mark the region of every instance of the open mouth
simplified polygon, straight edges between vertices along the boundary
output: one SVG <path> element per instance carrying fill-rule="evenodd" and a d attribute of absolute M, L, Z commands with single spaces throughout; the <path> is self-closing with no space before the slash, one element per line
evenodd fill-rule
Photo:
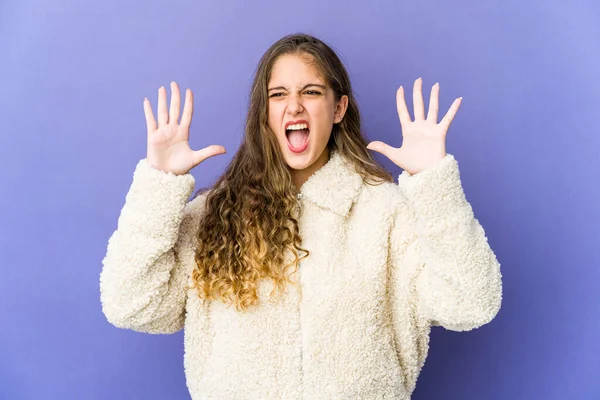
<path fill-rule="evenodd" d="M 310 133 L 308 123 L 304 121 L 286 125 L 286 135 L 288 142 L 288 146 L 292 152 L 299 153 L 305 151 L 308 146 Z"/>

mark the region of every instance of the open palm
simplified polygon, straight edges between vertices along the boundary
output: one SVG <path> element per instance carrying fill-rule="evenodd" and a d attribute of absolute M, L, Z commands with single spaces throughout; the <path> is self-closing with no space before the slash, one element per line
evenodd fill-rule
<path fill-rule="evenodd" d="M 177 175 L 185 174 L 206 159 L 226 152 L 224 147 L 219 145 L 212 145 L 196 151 L 191 149 L 188 141 L 193 112 L 193 92 L 187 88 L 183 113 L 179 122 L 180 110 L 180 92 L 177 84 L 174 80 L 171 84 L 172 93 L 170 107 L 167 107 L 167 98 L 166 89 L 161 86 L 158 92 L 158 104 L 157 108 L 158 124 L 154 117 L 149 100 L 144 99 L 144 110 L 147 126 L 147 160 L 154 168 Z"/>
<path fill-rule="evenodd" d="M 435 84 L 432 89 L 427 117 L 425 117 L 424 104 L 422 93 L 422 79 L 418 78 L 414 83 L 413 92 L 413 97 L 415 120 L 411 120 L 405 100 L 403 86 L 399 88 L 396 95 L 397 108 L 402 130 L 403 141 L 401 148 L 394 148 L 380 141 L 370 142 L 367 148 L 384 155 L 397 165 L 412 175 L 422 171 L 435 164 L 446 156 L 446 135 L 450 125 L 463 99 L 458 97 L 453 103 L 444 118 L 438 123 L 439 93 L 439 83 Z"/>

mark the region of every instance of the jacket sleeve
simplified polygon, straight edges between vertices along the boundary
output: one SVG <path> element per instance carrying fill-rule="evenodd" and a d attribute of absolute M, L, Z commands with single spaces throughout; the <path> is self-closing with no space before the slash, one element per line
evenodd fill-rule
<path fill-rule="evenodd" d="M 180 252 L 192 251 L 203 195 L 188 203 L 188 199 L 194 188 L 195 178 L 190 174 L 178 176 L 155 169 L 144 159 L 137 164 L 131 185 L 118 219 L 117 228 L 109 239 L 100 277 L 100 296 L 103 312 L 108 321 L 116 327 L 156 334 L 175 333 L 183 328 L 185 312 L 186 294 L 185 288 L 193 266 L 183 264 Z"/>
<path fill-rule="evenodd" d="M 412 273 L 410 278 L 412 300 L 418 316 L 434 326 L 441 326 L 452 331 L 465 331 L 477 328 L 491 321 L 501 308 L 502 288 L 500 265 L 488 243 L 484 230 L 474 215 L 472 208 L 466 199 L 460 179 L 458 165 L 453 155 L 449 154 L 432 167 L 411 176 L 406 170 L 399 176 L 398 187 L 402 194 L 403 204 L 395 218 L 402 218 L 402 223 L 396 222 L 392 232 L 393 257 L 395 265 L 404 265 Z"/>

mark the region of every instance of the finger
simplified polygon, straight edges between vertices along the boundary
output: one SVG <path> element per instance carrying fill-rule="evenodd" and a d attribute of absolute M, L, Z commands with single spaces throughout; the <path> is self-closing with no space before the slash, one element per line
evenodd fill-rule
<path fill-rule="evenodd" d="M 455 99 L 449 110 L 440 123 L 440 126 L 445 130 L 443 131 L 447 132 L 449 128 L 451 123 L 455 116 L 462 102 L 462 97 Z"/>
<path fill-rule="evenodd" d="M 158 125 L 161 126 L 168 123 L 168 115 L 166 103 L 166 89 L 162 85 L 158 91 L 158 106 L 157 110 L 158 120 Z"/>
<path fill-rule="evenodd" d="M 383 142 L 379 141 L 374 141 L 370 143 L 369 143 L 367 147 L 369 149 L 380 153 L 386 156 L 387 158 L 392 159 L 392 154 L 395 149 L 391 146 L 390 146 Z"/>
<path fill-rule="evenodd" d="M 214 156 L 227 153 L 224 147 L 219 145 L 212 145 L 202 149 L 194 152 L 194 166 L 198 165 L 206 159 Z"/>
<path fill-rule="evenodd" d="M 156 130 L 156 120 L 155 120 L 149 100 L 146 98 L 144 98 L 143 105 L 144 111 L 147 127 L 148 134 Z"/>
<path fill-rule="evenodd" d="M 427 120 L 434 123 L 438 123 L 437 122 L 439 107 L 439 82 L 433 85 L 431 93 L 428 113 Z"/>
<path fill-rule="evenodd" d="M 192 120 L 193 112 L 193 94 L 191 90 L 187 88 L 186 95 L 183 112 L 180 125 L 182 128 L 189 129 Z"/>
<path fill-rule="evenodd" d="M 422 78 L 418 78 L 414 83 L 413 92 L 413 96 L 414 112 L 415 120 L 424 120 L 424 105 L 422 93 Z"/>
<path fill-rule="evenodd" d="M 179 88 L 176 82 L 172 80 L 171 85 L 171 94 L 172 92 L 171 99 L 169 117 L 169 122 L 177 124 L 179 119 L 180 107 L 180 93 Z"/>
<path fill-rule="evenodd" d="M 398 90 L 396 95 L 397 109 L 401 125 L 405 126 L 411 123 L 411 120 L 405 100 L 404 95 L 404 90 L 401 85 Z"/>

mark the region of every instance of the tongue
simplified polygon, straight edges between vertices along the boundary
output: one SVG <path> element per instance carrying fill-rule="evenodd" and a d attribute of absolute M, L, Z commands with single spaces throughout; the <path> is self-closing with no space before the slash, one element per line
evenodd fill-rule
<path fill-rule="evenodd" d="M 294 130 L 289 132 L 288 135 L 288 139 L 289 141 L 292 145 L 293 146 L 297 148 L 301 147 L 307 142 L 309 134 L 309 132 L 306 128 L 302 130 Z"/>

